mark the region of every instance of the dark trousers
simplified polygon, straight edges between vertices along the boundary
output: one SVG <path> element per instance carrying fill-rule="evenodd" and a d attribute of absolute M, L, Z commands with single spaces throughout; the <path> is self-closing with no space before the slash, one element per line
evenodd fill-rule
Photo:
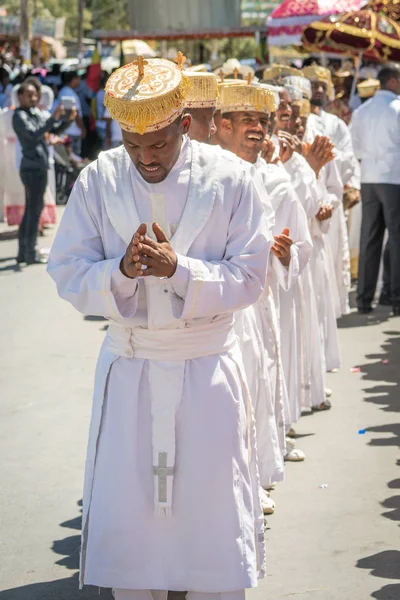
<path fill-rule="evenodd" d="M 26 202 L 24 215 L 19 230 L 19 245 L 18 258 L 19 262 L 30 261 L 35 260 L 35 248 L 38 231 L 40 216 L 44 206 L 44 197 L 47 185 L 48 176 L 47 171 L 41 170 L 24 171 L 20 172 L 21 179 L 25 188 L 25 196 Z"/>
<path fill-rule="evenodd" d="M 382 294 L 388 296 L 390 299 L 391 295 L 391 283 L 390 278 L 391 280 L 390 257 L 390 239 L 388 239 L 386 243 L 385 248 L 383 254 L 383 279 Z"/>
<path fill-rule="evenodd" d="M 361 188 L 362 204 L 362 218 L 357 296 L 357 307 L 362 308 L 371 306 L 375 293 L 379 271 L 384 233 L 387 227 L 389 234 L 388 247 L 390 258 L 390 282 L 393 306 L 400 306 L 400 185 L 388 184 L 362 184 Z"/>

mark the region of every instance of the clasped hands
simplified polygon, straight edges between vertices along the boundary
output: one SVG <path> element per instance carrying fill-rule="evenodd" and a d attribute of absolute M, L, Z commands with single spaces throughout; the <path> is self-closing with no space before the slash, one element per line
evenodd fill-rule
<path fill-rule="evenodd" d="M 142 223 L 137 230 L 132 239 L 120 264 L 120 269 L 124 276 L 131 278 L 154 276 L 160 278 L 169 278 L 173 276 L 177 267 L 177 256 L 172 247 L 166 235 L 162 229 L 157 223 L 153 223 L 152 228 L 156 238 L 156 242 L 146 235 L 147 231 L 147 225 Z"/>

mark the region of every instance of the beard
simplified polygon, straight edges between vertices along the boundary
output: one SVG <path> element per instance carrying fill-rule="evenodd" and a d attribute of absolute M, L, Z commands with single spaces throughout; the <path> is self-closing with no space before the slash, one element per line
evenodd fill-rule
<path fill-rule="evenodd" d="M 322 99 L 316 98 L 318 99 L 311 99 L 310 104 L 317 107 L 322 107 L 324 103 Z"/>

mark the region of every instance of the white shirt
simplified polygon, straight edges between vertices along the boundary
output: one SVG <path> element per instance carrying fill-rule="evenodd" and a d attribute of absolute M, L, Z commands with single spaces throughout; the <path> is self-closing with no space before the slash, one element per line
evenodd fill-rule
<path fill-rule="evenodd" d="M 119 124 L 115 119 L 111 119 L 111 139 L 112 143 L 121 142 L 123 141 L 121 128 Z M 105 119 L 109 119 L 111 118 L 109 113 L 107 109 L 105 109 L 103 114 L 103 118 Z"/>
<path fill-rule="evenodd" d="M 82 119 L 82 112 L 81 103 L 78 95 L 73 89 L 68 86 L 65 86 L 60 90 L 58 98 L 58 103 L 64 97 L 70 97 L 75 99 L 75 104 L 78 114 Z M 65 135 L 72 136 L 81 136 L 81 130 L 75 120 L 69 128 L 65 131 Z"/>
<path fill-rule="evenodd" d="M 379 90 L 375 96 L 358 108 L 353 114 L 350 126 L 355 154 L 362 161 L 361 174 L 361 183 L 383 183 L 400 185 L 400 97 L 393 92 L 386 90 Z"/>

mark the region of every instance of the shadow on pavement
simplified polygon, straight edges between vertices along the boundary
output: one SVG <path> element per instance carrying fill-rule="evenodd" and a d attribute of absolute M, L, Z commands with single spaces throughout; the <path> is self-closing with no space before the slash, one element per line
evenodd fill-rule
<path fill-rule="evenodd" d="M 400 397 L 399 393 L 400 375 L 400 330 L 385 331 L 386 341 L 381 345 L 382 352 L 371 355 L 366 355 L 366 359 L 375 361 L 360 365 L 363 381 L 377 384 L 364 389 L 364 401 L 376 404 L 382 412 L 400 413 Z M 387 550 L 371 556 L 360 559 L 357 563 L 356 567 L 370 570 L 370 574 L 375 577 L 400 580 L 400 550 Z M 378 434 L 370 439 L 369 446 L 376 447 L 400 447 L 400 423 L 392 423 L 385 425 L 367 427 L 368 432 Z M 400 495 L 394 495 L 384 500 L 379 504 L 388 511 L 381 513 L 382 517 L 395 521 L 400 521 Z M 400 600 L 400 583 L 387 585 L 372 593 L 371 597 L 380 600 Z M 400 489 L 400 479 L 394 479 L 388 483 L 388 489 Z M 384 314 L 384 308 L 379 306 L 379 312 L 376 316 Z M 396 466 L 400 465 L 399 460 Z"/>
<path fill-rule="evenodd" d="M 0 595 L 1 600 L 114 600 L 109 589 L 102 589 L 92 586 L 85 586 L 83 590 L 79 590 L 79 582 L 78 573 L 75 572 L 71 577 L 49 581 L 36 583 L 23 586 L 2 591 Z M 63 556 L 55 563 L 70 570 L 76 571 L 79 567 L 80 534 L 76 534 L 53 542 L 52 549 L 57 555 Z M 81 531 L 81 515 L 59 525 L 61 526 Z M 78 506 L 82 505 L 82 501 L 78 501 Z"/>
<path fill-rule="evenodd" d="M 400 597 L 400 584 L 392 584 L 386 586 L 375 592 L 370 595 L 378 600 L 398 600 Z"/>

